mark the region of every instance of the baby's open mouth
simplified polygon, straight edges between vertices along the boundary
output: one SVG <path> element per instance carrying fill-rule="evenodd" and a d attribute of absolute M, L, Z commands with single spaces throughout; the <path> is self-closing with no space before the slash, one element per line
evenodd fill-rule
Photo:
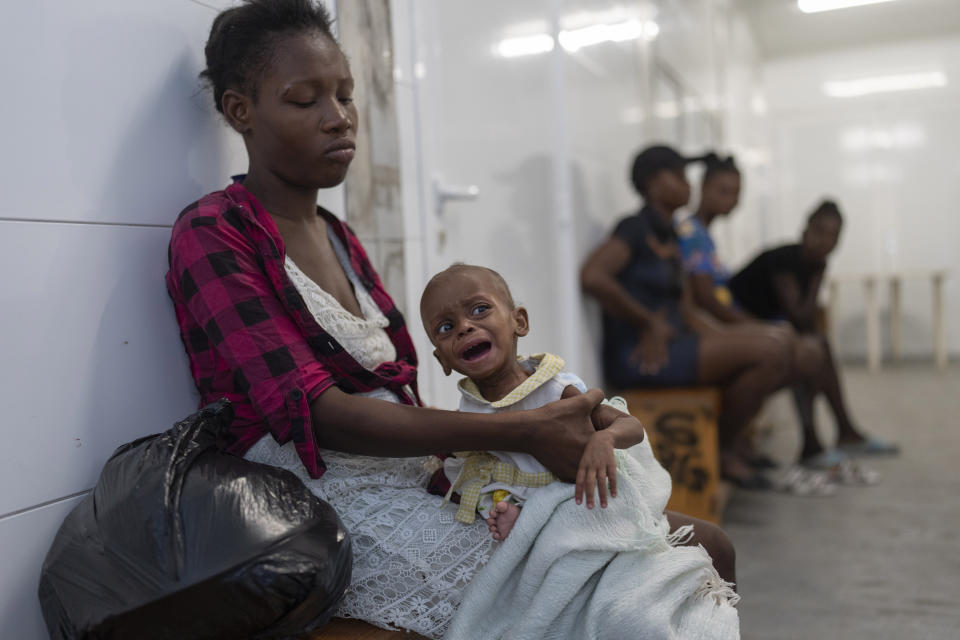
<path fill-rule="evenodd" d="M 489 352 L 492 346 L 490 342 L 486 341 L 483 341 L 469 347 L 461 354 L 461 358 L 465 361 L 470 362 L 481 358 Z"/>

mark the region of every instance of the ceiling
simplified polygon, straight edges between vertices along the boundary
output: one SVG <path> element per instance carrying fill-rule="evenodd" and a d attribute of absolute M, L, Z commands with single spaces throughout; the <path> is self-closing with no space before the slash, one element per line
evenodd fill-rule
<path fill-rule="evenodd" d="M 804 14 L 798 10 L 796 0 L 736 0 L 749 19 L 764 56 L 773 58 L 900 41 L 953 35 L 960 36 L 960 0 L 899 0 L 877 4 L 812 14 Z"/>

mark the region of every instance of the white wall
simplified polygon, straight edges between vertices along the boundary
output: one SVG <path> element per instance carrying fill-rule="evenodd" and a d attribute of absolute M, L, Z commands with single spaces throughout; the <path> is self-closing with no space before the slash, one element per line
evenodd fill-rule
<path fill-rule="evenodd" d="M 836 274 L 943 268 L 951 270 L 946 289 L 948 305 L 948 347 L 953 354 L 960 352 L 960 252 L 956 251 L 960 233 L 960 162 L 956 159 L 960 141 L 957 107 L 960 102 L 960 36 L 776 60 L 765 65 L 764 74 L 773 146 L 770 166 L 775 183 L 765 240 L 772 242 L 797 239 L 806 214 L 824 194 L 836 198 L 847 218 L 842 238 L 830 268 Z M 823 82 L 924 71 L 941 70 L 948 76 L 947 87 L 871 95 L 857 98 L 831 98 L 822 93 Z M 931 294 L 929 280 L 910 279 L 904 285 L 904 348 L 907 356 L 929 356 L 932 351 Z M 862 290 L 854 283 L 840 285 L 840 302 L 833 323 L 841 355 L 863 358 L 865 346 Z"/>
<path fill-rule="evenodd" d="M 36 592 L 42 560 L 62 519 L 96 481 L 99 469 L 115 447 L 132 439 L 164 429 L 196 408 L 196 397 L 163 279 L 170 228 L 180 209 L 204 193 L 221 187 L 247 164 L 240 144 L 213 113 L 210 96 L 198 84 L 202 50 L 215 10 L 192 0 L 149 1 L 101 0 L 82 3 L 37 0 L 6 5 L 0 33 L 0 80 L 5 89 L 0 111 L 4 126 L 0 172 L 5 178 L 0 210 L 0 333 L 3 337 L 0 361 L 0 435 L 0 637 L 24 640 L 47 638 Z"/>
<path fill-rule="evenodd" d="M 714 146 L 763 158 L 763 136 L 748 124 L 753 95 L 760 90 L 760 62 L 746 23 L 727 0 L 675 0 L 619 2 L 608 0 L 548 0 L 520 3 L 504 0 L 482 3 L 442 0 L 393 0 L 398 117 L 401 136 L 403 194 L 408 233 L 407 308 L 416 311 L 421 290 L 430 274 L 456 260 L 481 263 L 499 270 L 530 313 L 533 332 L 520 343 L 524 353 L 546 350 L 558 353 L 591 385 L 600 385 L 598 309 L 578 291 L 578 269 L 584 258 L 611 230 L 616 221 L 639 207 L 627 177 L 634 154 L 647 144 L 666 141 L 693 153 Z M 656 20 L 661 32 L 654 41 L 609 42 L 569 52 L 557 47 L 550 53 L 509 58 L 497 55 L 494 48 L 502 39 L 574 29 L 591 24 L 631 20 Z M 410 319 L 422 358 L 421 376 L 427 401 L 448 407 L 457 400 L 453 381 L 441 377 L 416 318 Z M 452 184 L 476 184 L 482 193 L 476 202 L 448 204 L 439 217 L 434 210 L 433 179 L 439 175 Z M 737 219 L 745 229 L 755 219 L 756 199 L 748 195 Z M 752 165 L 747 167 L 747 182 L 759 195 L 761 181 Z M 744 251 L 732 233 L 732 250 Z"/>

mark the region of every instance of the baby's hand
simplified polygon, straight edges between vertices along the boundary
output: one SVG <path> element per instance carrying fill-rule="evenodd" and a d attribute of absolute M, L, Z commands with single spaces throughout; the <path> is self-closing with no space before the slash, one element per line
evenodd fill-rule
<path fill-rule="evenodd" d="M 610 497 L 616 497 L 617 493 L 616 466 L 616 459 L 614 453 L 614 437 L 606 430 L 594 432 L 590 438 L 581 457 L 576 479 L 575 499 L 577 504 L 581 504 L 586 494 L 586 507 L 591 510 L 594 506 L 594 488 L 599 495 L 601 508 L 607 508 L 607 487 L 609 481 Z"/>

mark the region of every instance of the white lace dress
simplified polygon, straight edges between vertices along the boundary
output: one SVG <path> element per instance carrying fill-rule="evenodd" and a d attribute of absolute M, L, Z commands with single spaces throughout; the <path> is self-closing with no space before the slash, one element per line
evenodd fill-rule
<path fill-rule="evenodd" d="M 345 454 L 327 450 L 320 450 L 327 469 L 321 479 L 310 479 L 291 442 L 281 447 L 267 434 L 246 453 L 245 459 L 285 468 L 295 473 L 315 494 L 335 507 L 353 540 L 353 579 L 336 616 L 362 619 L 381 627 L 409 629 L 431 638 L 442 638 L 460 601 L 461 594 L 476 572 L 488 561 L 494 542 L 482 520 L 468 526 L 455 521 L 456 505 L 443 506 L 441 497 L 428 494 L 425 489 L 428 474 L 423 465 L 428 458 L 382 458 Z M 395 351 L 384 329 L 389 323 L 356 277 L 337 238 L 331 237 L 341 263 L 354 286 L 364 318 L 355 317 L 299 270 L 288 256 L 285 269 L 318 322 L 363 366 L 372 370 L 382 362 L 395 359 Z M 391 392 L 381 389 L 364 395 L 395 402 L 399 401 Z"/>

